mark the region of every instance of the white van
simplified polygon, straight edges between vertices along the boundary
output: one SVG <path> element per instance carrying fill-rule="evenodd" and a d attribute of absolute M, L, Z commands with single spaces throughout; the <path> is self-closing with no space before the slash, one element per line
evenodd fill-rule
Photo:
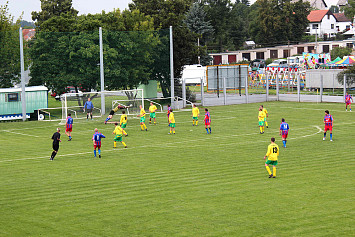
<path fill-rule="evenodd" d="M 186 85 L 187 84 L 200 84 L 201 82 L 201 77 L 203 80 L 204 85 L 206 85 L 206 67 L 198 64 L 193 64 L 195 65 L 185 65 L 182 74 L 182 78 L 180 79 L 185 80 Z"/>
<path fill-rule="evenodd" d="M 277 66 L 287 66 L 287 60 L 285 59 L 276 59 L 278 60 L 274 60 L 271 64 L 267 65 L 268 67 L 272 66 L 270 67 Z"/>
<path fill-rule="evenodd" d="M 291 57 L 288 57 L 287 60 L 287 64 L 291 66 L 301 66 L 299 65 L 303 64 L 304 59 L 303 56 L 295 56 Z"/>

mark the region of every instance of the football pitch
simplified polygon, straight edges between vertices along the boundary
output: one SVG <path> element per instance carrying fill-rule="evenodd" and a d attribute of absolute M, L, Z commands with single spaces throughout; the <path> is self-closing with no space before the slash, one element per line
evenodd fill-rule
<path fill-rule="evenodd" d="M 264 134 L 260 134 L 257 120 L 259 104 L 250 104 L 210 107 L 212 134 L 207 136 L 203 122 L 204 110 L 200 108 L 199 126 L 192 126 L 191 111 L 175 111 L 176 135 L 168 135 L 167 114 L 157 113 L 157 125 L 149 125 L 147 116 L 148 131 L 140 131 L 139 120 L 129 116 L 127 130 L 129 136 L 122 139 L 128 145 L 126 150 L 118 143 L 118 149 L 113 149 L 113 124 L 104 125 L 104 117 L 90 121 L 74 119 L 72 141 L 67 141 L 63 126 L 55 122 L 32 122 L 0 123 L 0 236 L 355 236 L 355 207 L 355 164 L 354 160 L 355 122 L 355 111 L 346 113 L 344 104 L 329 104 L 278 102 L 263 103 L 269 112 L 268 125 Z M 271 137 L 275 137 L 280 149 L 280 153 L 276 179 L 269 179 L 263 160 Z M 333 142 L 323 140 L 323 118 L 326 108 L 334 118 Z M 102 158 L 93 158 L 93 146 L 91 140 L 95 127 L 107 137 L 102 142 Z M 61 126 L 61 142 L 59 151 L 53 162 L 49 160 L 52 149 L 51 135 Z M 287 148 L 283 148 L 279 131 L 280 118 L 285 118 L 290 126 Z M 118 121 L 120 115 L 115 115 L 113 120 Z"/>

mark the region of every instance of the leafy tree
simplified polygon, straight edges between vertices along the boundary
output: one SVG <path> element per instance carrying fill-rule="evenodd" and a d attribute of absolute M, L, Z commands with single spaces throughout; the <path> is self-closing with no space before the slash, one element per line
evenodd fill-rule
<path fill-rule="evenodd" d="M 347 56 L 351 54 L 352 53 L 352 49 L 351 48 L 343 47 L 336 47 L 331 50 L 331 59 L 333 59 L 333 60 L 337 58 L 337 57 L 344 58 L 342 57 Z"/>
<path fill-rule="evenodd" d="M 199 39 L 199 45 L 203 45 L 198 48 L 199 52 L 198 54 L 200 59 L 201 54 L 203 55 L 207 55 L 207 51 L 206 53 L 207 48 L 206 47 L 202 47 L 208 40 L 211 36 L 213 32 L 213 28 L 209 21 L 206 20 L 206 13 L 203 8 L 199 3 L 194 3 L 187 14 L 186 13 L 186 18 L 183 22 L 188 26 L 189 30 L 197 34 Z M 203 65 L 206 65 L 206 59 L 204 56 L 202 61 Z M 199 63 L 201 63 L 201 60 L 199 60 Z"/>
<path fill-rule="evenodd" d="M 97 90 L 100 82 L 99 69 L 99 40 L 98 27 L 103 26 L 105 85 L 107 89 L 130 89 L 135 88 L 141 83 L 147 83 L 152 73 L 151 65 L 153 62 L 153 55 L 159 40 L 157 33 L 153 31 L 153 20 L 136 10 L 132 11 L 123 11 L 115 10 L 111 12 L 92 15 L 92 14 L 79 16 L 71 15 L 71 11 L 61 13 L 59 16 L 55 15 L 40 24 L 41 30 L 36 34 L 36 38 L 31 45 L 31 57 L 32 61 L 31 74 L 31 85 L 45 84 L 50 88 L 57 91 L 58 93 L 62 93 L 66 91 L 67 86 L 74 86 L 77 92 L 80 89 L 86 91 Z M 66 27 L 74 32 L 67 33 Z M 57 28 L 60 32 L 50 32 Z"/>
<path fill-rule="evenodd" d="M 173 32 L 174 68 L 174 74 L 175 78 L 180 78 L 184 65 L 198 62 L 197 61 L 198 49 L 196 45 L 197 38 L 195 34 L 189 30 L 183 21 L 187 12 L 192 4 L 193 0 L 181 0 L 177 1 L 169 0 L 133 0 L 129 7 L 131 11 L 135 10 L 139 10 L 140 12 L 152 17 L 154 22 L 154 28 L 158 30 L 161 29 L 167 29 L 171 26 L 173 26 Z M 160 37 L 161 41 L 158 43 L 162 46 L 155 51 L 155 62 L 152 66 L 153 73 L 152 74 L 152 78 L 160 82 L 163 94 L 166 97 L 170 96 L 170 80 L 169 57 L 169 35 L 162 32 L 161 33 L 165 35 Z M 178 84 L 177 79 L 174 83 Z"/>
<path fill-rule="evenodd" d="M 31 29 L 35 28 L 35 26 L 34 22 L 30 22 L 25 20 L 21 20 L 20 23 L 21 27 L 24 29 Z"/>
<path fill-rule="evenodd" d="M 355 15 L 355 0 L 348 0 L 348 4 L 342 7 L 341 8 L 342 11 L 344 11 L 344 13 L 349 19 L 353 19 Z"/>
<path fill-rule="evenodd" d="M 208 45 L 220 50 L 218 51 L 223 51 L 233 46 L 231 40 L 228 35 L 228 30 L 230 27 L 231 22 L 230 18 L 230 14 L 232 7 L 230 0 L 203 0 L 202 3 L 204 4 L 207 15 L 207 20 L 211 22 L 214 30 L 213 39 L 213 43 Z"/>
<path fill-rule="evenodd" d="M 42 11 L 38 12 L 35 11 L 31 13 L 32 17 L 32 20 L 35 21 L 37 26 L 41 26 L 42 24 L 48 20 L 52 19 L 54 16 L 59 17 L 65 15 L 77 16 L 78 12 L 78 11 L 73 8 L 72 5 L 72 0 L 41 0 L 41 10 Z"/>
<path fill-rule="evenodd" d="M 307 17 L 310 11 L 310 6 L 308 2 L 296 1 L 293 3 L 289 0 L 280 1 L 276 0 L 257 0 L 255 8 L 252 11 L 250 17 L 253 20 L 250 24 L 250 33 L 252 37 L 257 43 L 262 44 L 271 45 L 277 43 L 285 43 L 288 41 L 300 41 L 308 24 Z"/>
<path fill-rule="evenodd" d="M 13 22 L 14 18 L 9 14 L 8 3 L 7 1 L 4 5 L 0 5 L 0 87 L 5 88 L 12 87 L 14 83 L 19 83 L 20 79 L 19 77 L 20 73 L 20 57 L 19 34 L 19 19 L 14 25 Z"/>
<path fill-rule="evenodd" d="M 344 76 L 346 73 L 347 77 L 347 82 L 346 80 L 347 87 L 350 87 L 355 84 L 355 65 L 348 67 L 348 69 L 339 73 L 337 76 L 338 80 L 339 83 L 343 85 L 344 83 Z"/>

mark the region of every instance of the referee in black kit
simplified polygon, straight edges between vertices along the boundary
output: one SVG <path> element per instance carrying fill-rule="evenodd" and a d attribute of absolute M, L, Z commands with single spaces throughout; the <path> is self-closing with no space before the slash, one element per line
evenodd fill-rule
<path fill-rule="evenodd" d="M 56 132 L 53 134 L 51 139 L 53 140 L 53 151 L 51 155 L 50 160 L 53 161 L 59 149 L 59 142 L 61 142 L 60 137 L 60 128 L 57 128 L 57 132 Z"/>

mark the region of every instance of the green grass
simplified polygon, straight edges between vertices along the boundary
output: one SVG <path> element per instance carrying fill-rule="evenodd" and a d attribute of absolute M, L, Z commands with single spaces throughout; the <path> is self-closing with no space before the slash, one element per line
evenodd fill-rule
<path fill-rule="evenodd" d="M 129 148 L 113 150 L 113 125 L 103 125 L 104 118 L 93 121 L 74 120 L 73 140 L 68 142 L 63 130 L 59 153 L 53 162 L 48 161 L 51 151 L 51 135 L 55 132 L 58 122 L 31 122 L 1 123 L 0 132 L 1 147 L 0 152 L 0 236 L 354 236 L 354 193 L 354 147 L 355 131 L 354 112 L 345 112 L 344 104 L 330 104 L 271 102 L 263 104 L 269 111 L 269 128 L 260 136 L 257 124 L 258 104 L 248 104 L 209 108 L 212 116 L 212 135 L 206 135 L 201 116 L 199 127 L 192 127 L 190 112 L 175 112 L 177 135 L 168 135 L 166 114 L 158 114 L 158 126 L 148 125 L 149 132 L 139 132 L 139 119 L 129 118 L 127 131 L 130 135 L 124 139 Z M 281 149 L 276 179 L 268 179 L 263 160 L 269 141 L 273 135 Z M 335 120 L 333 142 L 322 141 L 324 109 L 329 109 Z M 96 126 L 107 138 L 103 140 L 102 159 L 93 159 L 91 137 Z M 282 143 L 277 131 L 282 117 L 289 123 L 291 128 L 286 149 L 281 148 Z"/>

